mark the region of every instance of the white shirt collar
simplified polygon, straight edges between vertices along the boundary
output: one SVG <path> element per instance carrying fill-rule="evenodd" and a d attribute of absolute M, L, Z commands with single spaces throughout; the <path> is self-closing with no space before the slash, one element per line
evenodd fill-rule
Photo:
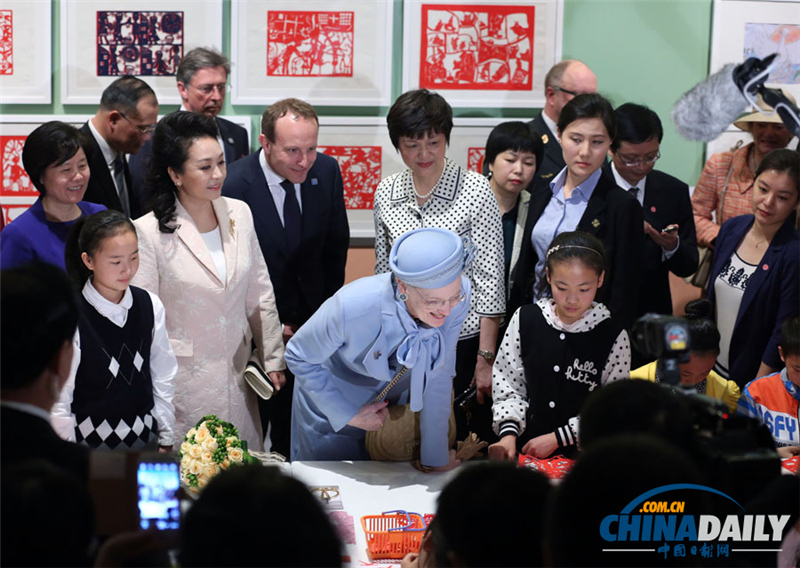
<path fill-rule="evenodd" d="M 589 331 L 595 327 L 601 322 L 611 317 L 610 311 L 601 303 L 593 302 L 592 307 L 585 312 L 580 319 L 570 324 L 566 324 L 561 321 L 556 312 L 555 300 L 551 298 L 540 298 L 536 303 L 542 311 L 544 317 L 548 324 L 558 330 L 574 333 Z"/>
<path fill-rule="evenodd" d="M 557 125 L 543 110 L 541 114 L 544 121 L 556 141 L 560 143 L 558 139 L 558 132 Z"/>
<path fill-rule="evenodd" d="M 646 181 L 646 176 L 644 177 L 634 186 L 629 183 L 621 176 L 617 170 L 613 161 L 611 161 L 611 168 L 617 184 L 618 186 L 626 191 L 633 187 L 637 187 L 639 190 L 639 195 L 643 195 L 644 193 Z"/>
<path fill-rule="evenodd" d="M 267 182 L 270 187 L 278 187 L 286 178 L 280 176 L 276 173 L 271 168 L 266 160 L 265 153 L 263 147 L 259 152 L 259 161 Z M 298 184 L 293 184 L 296 190 Z"/>
<path fill-rule="evenodd" d="M 22 412 L 37 416 L 50 423 L 51 416 L 49 412 L 38 406 L 32 404 L 15 401 L 4 400 L 0 402 L 0 406 L 7 407 Z"/>
<path fill-rule="evenodd" d="M 109 168 L 113 170 L 113 165 L 118 153 L 114 151 L 93 124 L 93 119 L 89 119 L 88 124 L 90 130 L 98 145 L 99 146 Z"/>
<path fill-rule="evenodd" d="M 82 293 L 85 299 L 104 317 L 108 319 L 120 328 L 124 326 L 127 320 L 128 310 L 133 306 L 132 295 L 129 287 L 126 289 L 121 301 L 117 304 L 108 300 L 100 294 L 92 284 L 92 279 L 88 278 L 82 290 Z"/>

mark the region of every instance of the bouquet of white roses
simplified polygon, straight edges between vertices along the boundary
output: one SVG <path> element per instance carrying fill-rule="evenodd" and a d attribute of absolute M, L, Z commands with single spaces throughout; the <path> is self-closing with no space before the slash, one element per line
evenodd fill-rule
<path fill-rule="evenodd" d="M 179 450 L 180 468 L 180 480 L 190 493 L 198 494 L 214 476 L 230 467 L 258 461 L 251 457 L 247 450 L 247 442 L 239 439 L 237 428 L 230 423 L 218 419 L 216 415 L 205 415 L 195 427 L 190 429 L 184 438 Z"/>

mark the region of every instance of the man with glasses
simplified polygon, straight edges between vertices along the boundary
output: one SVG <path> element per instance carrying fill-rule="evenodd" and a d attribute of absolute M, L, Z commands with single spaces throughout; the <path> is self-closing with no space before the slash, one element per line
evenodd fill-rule
<path fill-rule="evenodd" d="M 125 154 L 136 155 L 151 137 L 157 120 L 159 106 L 155 93 L 144 81 L 132 76 L 123 76 L 111 83 L 103 92 L 98 110 L 94 116 L 79 129 L 86 135 L 86 154 L 91 174 L 84 200 L 104 205 L 108 208 L 120 211 L 133 219 L 144 213 L 138 193 L 134 189 L 130 169 Z"/>
<path fill-rule="evenodd" d="M 563 156 L 556 125 L 559 119 L 562 108 L 576 95 L 597 92 L 597 81 L 595 75 L 589 67 L 579 60 L 564 60 L 553 66 L 548 72 L 545 78 L 545 105 L 541 112 L 528 124 L 535 137 L 541 139 L 545 148 L 543 160 L 531 184 L 532 191 L 541 183 L 547 184 L 566 166 Z"/>
<path fill-rule="evenodd" d="M 243 127 L 218 116 L 222 109 L 229 86 L 227 82 L 230 71 L 230 62 L 224 54 L 204 47 L 190 50 L 181 61 L 176 72 L 177 88 L 182 100 L 180 110 L 195 112 L 214 118 L 219 131 L 217 139 L 223 149 L 226 163 L 230 164 L 250 153 L 250 145 L 247 132 Z M 134 184 L 140 192 L 144 187 L 148 163 L 152 154 L 151 145 L 147 144 L 141 153 L 130 161 Z"/>
<path fill-rule="evenodd" d="M 660 145 L 663 135 L 662 124 L 657 114 L 646 106 L 626 103 L 616 109 L 617 133 L 610 150 L 612 161 L 604 167 L 604 175 L 612 175 L 617 185 L 632 194 L 643 207 L 646 242 L 643 257 L 642 289 L 636 317 L 649 313 L 673 314 L 669 282 L 669 271 L 681 277 L 690 276 L 698 267 L 698 253 L 693 213 L 687 184 L 674 177 L 653 168 L 660 155 Z"/>

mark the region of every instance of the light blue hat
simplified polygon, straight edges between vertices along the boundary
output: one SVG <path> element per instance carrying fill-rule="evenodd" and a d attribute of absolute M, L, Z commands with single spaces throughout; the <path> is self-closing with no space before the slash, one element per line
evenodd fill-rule
<path fill-rule="evenodd" d="M 453 282 L 469 265 L 476 249 L 469 239 L 464 240 L 450 230 L 439 228 L 422 228 L 407 232 L 398 238 L 393 245 L 389 257 L 390 269 L 396 277 L 411 286 L 427 289 L 441 288 Z"/>

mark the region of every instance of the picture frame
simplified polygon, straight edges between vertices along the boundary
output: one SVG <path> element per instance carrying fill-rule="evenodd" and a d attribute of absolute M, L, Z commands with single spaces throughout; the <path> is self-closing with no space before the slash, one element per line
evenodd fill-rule
<path fill-rule="evenodd" d="M 231 18 L 231 51 L 233 63 L 232 104 L 268 105 L 283 98 L 296 97 L 316 106 L 389 106 L 392 101 L 391 83 L 392 71 L 393 1 L 354 2 L 345 0 L 308 0 L 300 4 L 287 0 L 233 0 Z"/>
<path fill-rule="evenodd" d="M 32 2 L 28 0 L 4 0 L 0 8 L 0 104 L 48 104 L 52 103 L 51 14 L 51 2 Z"/>
<path fill-rule="evenodd" d="M 318 151 L 334 157 L 339 162 L 343 177 L 351 239 L 374 241 L 374 224 L 372 206 L 375 189 L 382 179 L 406 169 L 401 157 L 391 142 L 384 117 L 320 117 Z M 510 120 L 529 120 L 498 118 L 455 118 L 450 140 L 447 156 L 463 167 L 476 171 L 480 171 L 485 143 L 491 130 L 498 124 Z"/>
<path fill-rule="evenodd" d="M 547 72 L 561 58 L 563 29 L 563 0 L 500 0 L 494 3 L 483 0 L 407 0 L 404 4 L 404 41 L 403 92 L 422 87 L 438 91 L 455 107 L 542 108 L 545 102 L 544 79 Z"/>
<path fill-rule="evenodd" d="M 222 0 L 205 0 L 199 3 L 185 0 L 62 0 L 61 5 L 61 96 L 63 104 L 97 104 L 104 89 L 120 75 L 127 74 L 135 75 L 147 82 L 155 92 L 160 104 L 181 104 L 176 85 L 175 72 L 183 55 L 195 47 L 206 47 L 222 50 Z M 96 29 L 94 34 L 68 33 L 72 30 Z"/>

